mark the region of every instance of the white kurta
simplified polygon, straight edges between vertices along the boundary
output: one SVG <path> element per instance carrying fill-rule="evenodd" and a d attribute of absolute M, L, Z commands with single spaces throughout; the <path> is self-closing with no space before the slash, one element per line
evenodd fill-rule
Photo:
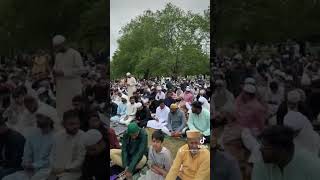
<path fill-rule="evenodd" d="M 55 59 L 54 70 L 63 71 L 65 76 L 60 77 L 56 77 L 56 104 L 59 117 L 62 119 L 64 112 L 70 110 L 72 107 L 72 98 L 77 95 L 81 94 L 82 87 L 81 78 L 81 74 L 85 72 L 83 65 L 82 59 L 80 53 L 70 47 L 65 53 L 58 53 Z"/>
<path fill-rule="evenodd" d="M 133 77 L 129 78 L 127 78 L 128 92 L 128 96 L 129 98 L 134 94 L 132 93 L 136 91 L 136 85 L 137 83 L 135 78 Z"/>
<path fill-rule="evenodd" d="M 168 119 L 168 116 L 170 112 L 170 107 L 169 109 L 166 105 L 162 110 L 159 106 L 156 110 L 156 119 L 157 117 L 159 121 L 153 120 L 148 121 L 147 126 L 148 127 L 156 129 L 163 129 L 167 123 Z"/>
<path fill-rule="evenodd" d="M 58 176 L 61 178 L 59 179 L 77 180 L 80 178 L 81 174 L 81 168 L 85 158 L 86 151 L 83 142 L 83 138 L 84 132 L 80 130 L 79 131 L 76 135 L 72 136 L 68 135 L 65 131 L 58 133 L 55 137 L 54 143 L 51 154 L 51 159 L 50 163 L 51 169 L 55 168 L 56 169 L 71 169 L 76 170 L 71 173 L 64 173 Z"/>

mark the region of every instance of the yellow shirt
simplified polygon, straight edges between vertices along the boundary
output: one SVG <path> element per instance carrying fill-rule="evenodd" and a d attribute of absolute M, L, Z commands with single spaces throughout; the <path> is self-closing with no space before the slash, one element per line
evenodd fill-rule
<path fill-rule="evenodd" d="M 209 180 L 210 178 L 210 152 L 206 149 L 205 148 L 201 149 L 197 155 L 193 157 L 191 156 L 188 145 L 186 144 L 181 147 L 178 151 L 176 157 L 170 170 L 166 177 L 166 180 L 176 180 L 177 176 L 178 176 L 183 180 Z"/>

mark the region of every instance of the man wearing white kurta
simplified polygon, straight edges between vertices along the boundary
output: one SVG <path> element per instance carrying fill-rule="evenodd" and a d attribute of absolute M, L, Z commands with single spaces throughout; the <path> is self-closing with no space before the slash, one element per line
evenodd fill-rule
<path fill-rule="evenodd" d="M 53 38 L 53 46 L 56 48 L 57 52 L 55 59 L 54 69 L 53 74 L 55 76 L 56 86 L 56 104 L 59 117 L 62 119 L 63 113 L 68 110 L 72 109 L 72 98 L 76 95 L 81 94 L 82 89 L 81 76 L 85 71 L 80 53 L 74 49 L 66 47 L 65 43 L 65 39 L 62 35 L 58 35 Z"/>
<path fill-rule="evenodd" d="M 127 125 L 129 125 L 131 121 L 135 119 L 135 114 L 136 116 L 137 109 L 135 101 L 135 98 L 133 97 L 130 98 L 130 103 L 128 103 L 127 108 L 127 113 L 125 117 L 121 118 L 119 122 L 122 124 Z"/>
<path fill-rule="evenodd" d="M 169 132 L 169 130 L 164 126 L 167 125 L 169 113 L 170 113 L 170 108 L 165 105 L 163 101 L 164 100 L 160 100 L 160 104 L 158 108 L 157 106 L 155 120 L 152 120 L 148 121 L 147 126 L 147 127 L 155 129 L 160 129 L 166 133 L 167 135 Z"/>
<path fill-rule="evenodd" d="M 50 163 L 51 171 L 51 176 L 54 180 L 54 177 L 59 177 L 59 180 L 76 180 L 80 179 L 81 175 L 81 171 L 82 165 L 84 161 L 86 152 L 83 142 L 84 138 L 84 132 L 80 130 L 80 121 L 78 117 L 78 112 L 71 110 L 64 113 L 63 118 L 63 125 L 66 131 L 62 131 L 55 136 L 53 146 L 51 153 L 51 159 Z"/>
<path fill-rule="evenodd" d="M 128 72 L 126 75 L 127 75 L 127 84 L 128 88 L 127 86 L 128 92 L 128 96 L 129 98 L 134 94 L 132 93 L 136 91 L 136 87 L 137 83 L 135 78 L 131 75 L 132 74 Z"/>

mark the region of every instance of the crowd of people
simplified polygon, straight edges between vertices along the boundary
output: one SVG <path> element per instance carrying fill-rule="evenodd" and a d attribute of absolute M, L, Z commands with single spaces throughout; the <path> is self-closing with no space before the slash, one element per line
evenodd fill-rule
<path fill-rule="evenodd" d="M 112 106 L 111 123 L 117 125 L 127 126 L 126 130 L 121 138 L 121 149 L 110 149 L 111 164 L 111 168 L 115 166 L 120 167 L 124 170 L 115 177 L 124 177 L 127 179 L 132 179 L 133 175 L 145 166 L 149 169 L 145 175 L 139 178 L 148 180 L 155 179 L 181 179 L 185 180 L 198 179 L 210 179 L 210 156 L 209 149 L 202 145 L 210 142 L 210 103 L 211 91 L 209 81 L 202 76 L 175 79 L 167 78 L 157 78 L 146 80 L 137 80 L 131 73 L 127 73 L 125 78 L 111 83 L 111 101 Z M 176 155 L 174 160 L 172 160 L 171 150 L 163 146 L 164 137 L 178 138 L 186 142 L 185 146 L 180 147 Z M 148 143 L 148 133 L 149 129 L 151 133 L 151 142 Z M 180 170 L 181 165 L 184 167 Z"/>
<path fill-rule="evenodd" d="M 212 65 L 213 75 L 213 91 L 211 100 L 213 124 L 212 147 L 213 155 L 212 159 L 213 179 L 238 180 L 291 179 L 309 179 L 318 179 L 320 175 L 316 169 L 319 165 L 320 139 L 317 129 L 320 118 L 319 100 L 320 96 L 319 86 L 320 72 L 319 55 L 309 43 L 299 43 L 291 40 L 282 43 L 274 44 L 237 44 L 227 47 L 217 49 L 217 56 Z"/>
<path fill-rule="evenodd" d="M 58 35 L 53 38 L 54 59 L 46 51 L 40 50 L 31 56 L 31 64 L 20 63 L 16 61 L 1 61 L 0 74 L 0 109 L 1 113 L 0 120 L 0 179 L 7 180 L 45 180 L 49 179 L 70 180 L 104 180 L 108 178 L 106 169 L 109 165 L 107 160 L 109 146 L 116 148 L 120 147 L 114 131 L 107 126 L 107 109 L 106 105 L 109 100 L 109 87 L 106 76 L 106 64 L 96 63 L 95 59 L 84 58 L 77 50 L 69 47 L 65 37 Z"/>

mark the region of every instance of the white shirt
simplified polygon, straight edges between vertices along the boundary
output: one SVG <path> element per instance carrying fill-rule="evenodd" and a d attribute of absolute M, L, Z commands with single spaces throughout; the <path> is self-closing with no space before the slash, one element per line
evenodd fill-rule
<path fill-rule="evenodd" d="M 159 91 L 156 95 L 155 99 L 158 100 L 163 99 L 164 101 L 165 97 L 165 93 L 161 91 L 159 94 Z"/>
<path fill-rule="evenodd" d="M 160 123 L 166 123 L 168 119 L 168 116 L 170 112 L 170 108 L 166 106 L 162 109 L 161 110 L 160 105 L 156 110 L 156 116 L 159 120 Z"/>

